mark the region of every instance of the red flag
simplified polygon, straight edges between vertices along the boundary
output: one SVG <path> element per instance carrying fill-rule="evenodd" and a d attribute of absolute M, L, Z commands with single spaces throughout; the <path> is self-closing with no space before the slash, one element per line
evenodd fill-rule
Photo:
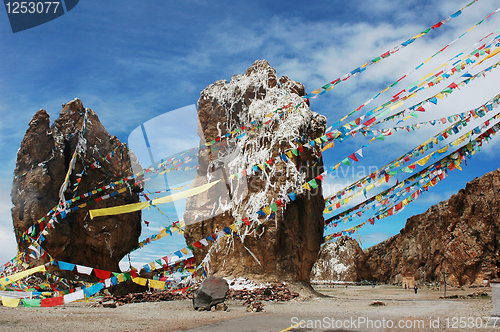
<path fill-rule="evenodd" d="M 365 126 L 367 126 L 375 122 L 376 120 L 376 118 L 374 117 L 363 123 Z"/>
<path fill-rule="evenodd" d="M 41 307 L 52 307 L 65 304 L 64 303 L 64 298 L 62 297 L 54 297 L 56 298 L 51 298 L 41 299 Z"/>
<path fill-rule="evenodd" d="M 97 278 L 101 279 L 99 280 L 104 280 L 110 278 L 111 276 L 111 272 L 98 269 L 94 268 L 94 272 Z"/>
<path fill-rule="evenodd" d="M 355 157 L 355 153 L 354 153 L 348 157 L 357 162 L 358 162 L 358 160 L 356 156 Z"/>

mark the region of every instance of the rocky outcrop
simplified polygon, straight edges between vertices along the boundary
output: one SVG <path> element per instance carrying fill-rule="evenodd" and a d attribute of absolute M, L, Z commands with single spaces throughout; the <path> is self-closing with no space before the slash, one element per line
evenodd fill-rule
<path fill-rule="evenodd" d="M 304 146 L 301 155 L 291 156 L 285 161 L 277 159 L 289 149 L 319 137 L 324 133 L 326 121 L 324 117 L 312 112 L 300 96 L 305 95 L 304 86 L 286 77 L 279 78 L 267 61 L 257 61 L 243 74 L 232 77 L 230 82 L 218 81 L 203 90 L 198 102 L 199 136 L 207 142 L 212 142 L 210 153 L 199 159 L 200 165 L 194 184 L 198 186 L 207 182 L 207 176 L 213 181 L 220 179 L 220 183 L 207 192 L 188 199 L 184 218 L 186 225 L 185 237 L 188 244 L 192 243 L 222 230 L 238 220 L 249 217 L 249 225 L 243 225 L 236 237 L 224 237 L 214 246 L 204 246 L 193 252 L 197 263 L 209 263 L 210 273 L 230 278 L 245 277 L 260 281 L 308 281 L 311 268 L 316 258 L 322 239 L 324 220 L 322 214 L 324 203 L 320 186 L 315 190 L 298 195 L 296 200 L 277 210 L 274 216 L 264 225 L 258 226 L 264 219 L 255 215 L 257 211 L 277 200 L 322 172 L 322 160 L 320 156 L 319 146 Z M 232 132 L 232 138 L 219 140 L 218 137 Z M 259 164 L 263 166 L 255 173 L 251 168 Z M 251 170 L 242 175 L 242 170 Z M 246 132 L 244 136 L 234 134 Z"/>
<path fill-rule="evenodd" d="M 76 99 L 63 107 L 58 119 L 51 126 L 49 116 L 45 110 L 38 111 L 31 121 L 18 151 L 11 196 L 13 205 L 12 215 L 19 251 L 25 251 L 30 244 L 25 237 L 25 231 L 35 224 L 33 235 L 41 231 L 40 227 L 45 230 L 45 239 L 42 243 L 43 248 L 56 260 L 73 263 L 109 271 L 119 271 L 118 263 L 130 250 L 137 246 L 141 230 L 141 212 L 105 217 L 101 217 L 91 220 L 88 215 L 88 209 L 108 207 L 138 202 L 140 187 L 135 187 L 117 195 L 112 198 L 94 202 L 98 198 L 123 188 L 128 183 L 122 183 L 106 190 L 97 189 L 131 175 L 131 160 L 127 147 L 114 136 L 110 136 L 93 111 L 85 108 L 80 100 Z M 69 207 L 73 207 L 88 202 L 87 206 L 70 213 L 67 208 L 52 219 L 48 218 L 41 223 L 37 222 L 47 213 L 61 202 L 60 190 L 69 168 L 71 170 L 67 188 L 61 193 L 65 201 L 96 189 L 95 195 L 80 198 Z M 75 162 L 71 165 L 75 149 L 78 149 Z M 36 257 L 43 262 L 49 258 L 44 259 Z"/>
<path fill-rule="evenodd" d="M 331 282 L 345 282 L 360 281 L 365 272 L 363 269 L 363 264 L 365 256 L 357 241 L 347 236 L 342 236 L 334 242 L 329 242 L 322 246 L 317 260 L 312 269 L 310 279 L 312 283 Z"/>
<path fill-rule="evenodd" d="M 496 170 L 472 181 L 449 199 L 431 207 L 425 213 L 411 217 L 399 234 L 373 247 L 368 249 L 366 264 L 372 278 L 385 281 L 400 281 L 403 275 L 407 273 L 413 274 L 417 280 L 434 281 L 442 280 L 442 273 L 446 272 L 448 281 L 456 285 L 483 284 L 483 278 L 498 278 L 500 274 L 500 198 L 500 170 Z"/>
<path fill-rule="evenodd" d="M 363 252 L 357 244 L 356 240 L 343 237 L 333 243 L 323 246 L 311 274 L 311 280 L 373 281 L 394 283 L 401 282 L 404 276 L 413 275 L 418 282 L 428 281 L 432 282 L 441 281 L 445 271 L 448 283 L 456 286 L 471 285 L 482 285 L 484 277 L 489 280 L 500 277 L 500 204 L 499 200 L 500 186 L 500 169 L 473 180 L 449 199 L 430 207 L 425 213 L 410 217 L 400 233 Z"/>
<path fill-rule="evenodd" d="M 318 260 L 316 276 L 326 275 L 330 265 L 338 267 L 340 263 L 351 262 L 350 269 L 358 272 L 357 276 L 353 273 L 349 281 L 358 281 L 367 280 L 383 282 L 401 282 L 403 277 L 407 275 L 414 276 L 417 281 L 441 281 L 445 271 L 448 283 L 456 286 L 469 285 L 482 285 L 484 277 L 489 280 L 500 277 L 500 200 L 500 169 L 473 180 L 450 198 L 431 207 L 424 213 L 410 217 L 400 233 L 381 243 L 370 248 L 359 257 L 358 251 L 354 250 L 352 258 L 339 259 L 341 243 L 330 245 L 335 249 L 329 262 Z"/>

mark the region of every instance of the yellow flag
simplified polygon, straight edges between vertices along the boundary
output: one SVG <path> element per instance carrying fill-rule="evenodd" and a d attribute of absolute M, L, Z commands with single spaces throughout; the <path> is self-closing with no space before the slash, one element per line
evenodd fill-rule
<path fill-rule="evenodd" d="M 150 287 L 156 289 L 164 289 L 165 287 L 165 282 L 163 281 L 154 280 L 150 280 Z"/>
<path fill-rule="evenodd" d="M 390 110 L 393 110 L 403 105 L 404 103 L 404 101 L 399 101 L 399 102 L 395 104 L 390 107 Z"/>
<path fill-rule="evenodd" d="M 427 156 L 423 158 L 422 158 L 416 162 L 418 165 L 423 166 L 426 164 L 432 155 L 433 154 L 431 154 Z"/>
<path fill-rule="evenodd" d="M 310 191 L 311 189 L 309 183 L 305 183 L 302 187 Z"/>
<path fill-rule="evenodd" d="M 432 72 L 428 74 L 420 79 L 420 80 L 424 80 L 428 78 L 429 77 L 433 76 L 434 74 L 434 72 Z M 430 60 L 430 59 L 431 58 L 427 59 Z"/>
<path fill-rule="evenodd" d="M 326 150 L 334 147 L 335 145 L 333 141 L 329 143 L 323 147 L 322 152 Z"/>
<path fill-rule="evenodd" d="M 6 307 L 10 307 L 15 308 L 19 305 L 20 299 L 21 298 L 11 298 L 3 296 L 2 297 L 2 305 Z"/>
<path fill-rule="evenodd" d="M 15 281 L 22 279 L 34 273 L 38 272 L 42 272 L 46 271 L 46 270 L 44 265 L 40 265 L 40 266 L 26 270 L 22 272 L 17 273 L 4 278 L 0 278 L 0 286 L 4 286 L 10 284 Z"/>
<path fill-rule="evenodd" d="M 236 224 L 233 224 L 228 227 L 234 232 L 237 233 L 238 231 L 238 229 Z"/>
<path fill-rule="evenodd" d="M 142 286 L 145 286 L 148 280 L 148 279 L 140 277 L 135 277 L 137 278 L 132 278 L 132 280 L 133 282 Z"/>
<path fill-rule="evenodd" d="M 91 210 L 89 211 L 91 219 L 100 216 L 114 215 L 139 211 L 149 206 L 151 204 L 148 202 L 141 202 L 120 206 Z M 151 203 L 153 205 L 167 203 L 171 202 L 196 195 L 206 191 L 219 182 L 221 180 L 217 180 L 217 181 L 210 183 L 175 194 L 153 200 Z"/>
<path fill-rule="evenodd" d="M 443 153 L 447 151 L 449 147 L 449 145 L 446 145 L 446 146 L 438 150 L 439 153 Z"/>
<path fill-rule="evenodd" d="M 189 250 L 186 248 L 184 248 L 180 250 L 184 255 L 188 255 L 189 254 Z"/>
<path fill-rule="evenodd" d="M 267 206 L 262 209 L 263 211 L 266 215 L 270 215 L 271 213 L 271 208 L 268 206 Z"/>

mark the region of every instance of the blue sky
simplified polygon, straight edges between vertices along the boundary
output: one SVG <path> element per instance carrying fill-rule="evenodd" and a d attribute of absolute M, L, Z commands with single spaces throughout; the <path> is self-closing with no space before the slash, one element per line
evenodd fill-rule
<path fill-rule="evenodd" d="M 215 81 L 243 73 L 256 59 L 266 59 L 282 75 L 303 83 L 309 92 L 349 72 L 452 14 L 470 1 L 316 1 L 310 4 L 297 1 L 220 1 L 215 3 L 206 1 L 101 1 L 87 0 L 81 2 L 71 11 L 57 19 L 32 29 L 13 34 L 5 11 L 0 10 L 0 120 L 0 240 L 3 244 L 0 259 L 5 262 L 16 254 L 16 248 L 10 215 L 10 193 L 17 150 L 32 116 L 43 107 L 55 120 L 63 104 L 77 97 L 89 108 L 94 109 L 109 132 L 125 142 L 138 126 L 167 112 L 195 104 L 202 89 Z M 480 0 L 457 18 L 383 61 L 341 84 L 331 91 L 311 101 L 311 109 L 325 116 L 333 123 L 372 97 L 435 53 L 500 6 L 499 2 Z M 470 160 L 463 172 L 453 170 L 448 178 L 397 215 L 361 229 L 360 236 L 365 248 L 400 232 L 409 216 L 420 213 L 464 187 L 466 182 L 500 167 L 500 159 L 497 155 L 497 137 Z M 500 74 L 494 71 L 449 96 L 414 123 L 473 109 L 499 93 Z M 365 149 L 363 158 L 355 167 L 380 167 L 444 128 L 444 125 L 419 130 L 410 134 L 398 133 Z M 460 52 L 465 51 L 482 38 L 500 27 L 500 14 L 496 14 L 462 38 L 445 52 L 422 67 L 415 75 L 404 80 L 398 87 L 406 87 Z M 133 261 L 147 262 L 184 246 L 181 237 L 163 239 L 133 254 Z M 365 138 L 355 137 L 325 152 L 325 165 L 333 166 L 367 142 Z M 144 231 L 144 237 L 176 218 L 174 207 L 164 207 L 168 217 L 145 214 L 152 222 Z M 165 138 L 189 143 L 197 141 L 195 133 L 186 131 Z M 325 193 L 330 194 L 334 184 L 348 184 L 354 180 L 351 176 L 344 179 L 327 178 Z M 364 110 L 365 112 L 385 101 L 400 90 L 396 87 Z M 412 99 L 417 102 L 438 91 L 431 89 Z M 472 73 L 498 61 L 494 58 L 473 69 Z M 352 227 L 354 223 L 338 226 L 336 230 Z M 171 120 L 183 122 L 172 113 Z"/>

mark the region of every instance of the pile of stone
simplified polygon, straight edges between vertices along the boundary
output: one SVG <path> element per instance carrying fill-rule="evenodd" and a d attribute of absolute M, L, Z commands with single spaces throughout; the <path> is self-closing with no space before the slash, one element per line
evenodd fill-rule
<path fill-rule="evenodd" d="M 242 305 L 246 305 L 246 311 L 249 312 L 260 312 L 264 311 L 264 306 L 261 301 L 249 302 L 251 301 L 247 301 Z"/>
<path fill-rule="evenodd" d="M 299 293 L 291 292 L 284 283 L 278 284 L 277 283 L 263 288 L 257 288 L 249 290 L 244 289 L 242 290 L 231 290 L 230 288 L 227 298 L 237 300 L 244 300 L 245 302 L 264 301 L 289 301 L 299 296 Z"/>
<path fill-rule="evenodd" d="M 154 302 L 167 301 L 187 299 L 192 297 L 193 290 L 189 290 L 185 292 L 179 291 L 161 291 L 138 293 L 131 293 L 126 295 L 118 296 L 108 295 L 104 295 L 98 302 L 98 306 L 114 308 L 122 305 L 131 303 L 150 302 Z"/>

